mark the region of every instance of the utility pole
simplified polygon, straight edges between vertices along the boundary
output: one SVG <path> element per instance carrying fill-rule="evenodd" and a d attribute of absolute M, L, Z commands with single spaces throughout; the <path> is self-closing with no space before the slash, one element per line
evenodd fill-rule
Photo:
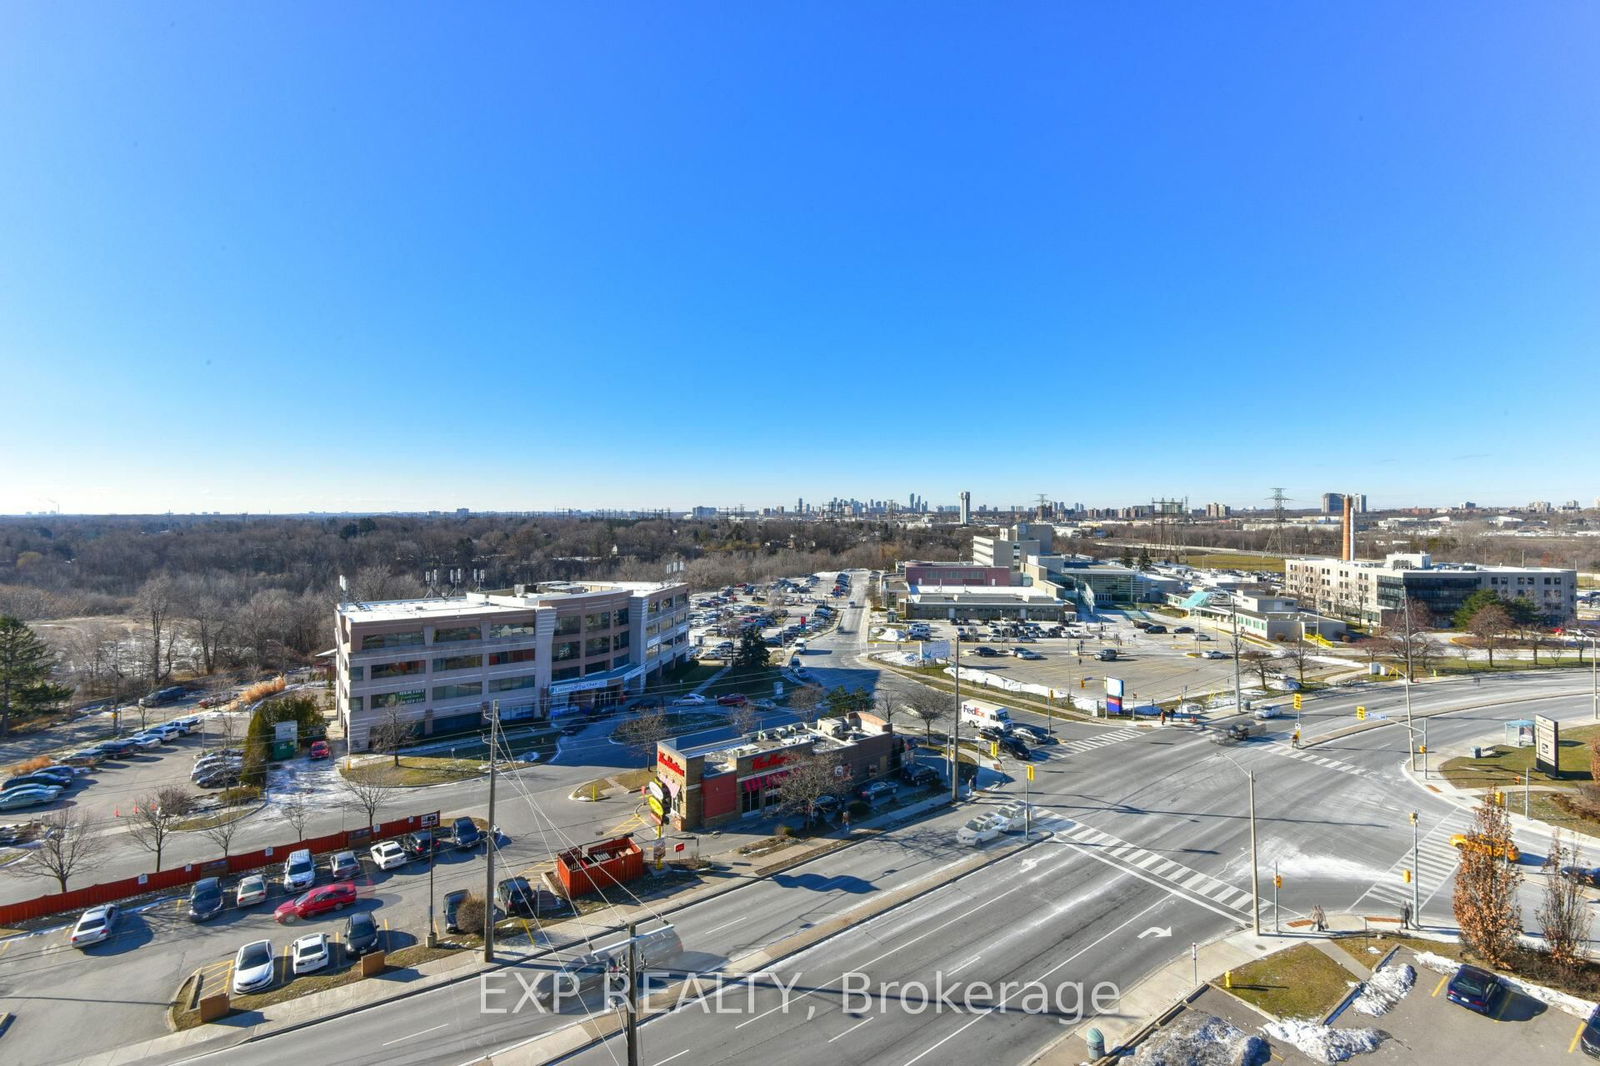
<path fill-rule="evenodd" d="M 630 921 L 627 926 L 628 945 L 626 1032 L 627 1066 L 639 1066 L 638 1023 L 639 1002 L 637 993 L 638 985 L 638 952 L 636 923 Z"/>
<path fill-rule="evenodd" d="M 1230 599 L 1232 623 L 1233 661 L 1235 708 L 1236 713 L 1243 713 L 1240 659 L 1241 650 L 1237 606 L 1234 592 L 1230 592 Z"/>
<path fill-rule="evenodd" d="M 1414 921 L 1420 929 L 1420 874 L 1419 857 L 1420 837 L 1418 812 L 1412 811 L 1410 817 L 1413 828 L 1413 874 L 1412 878 L 1413 892 L 1412 912 Z"/>
<path fill-rule="evenodd" d="M 955 635 L 953 658 L 955 690 L 955 707 L 952 731 L 950 735 L 951 789 L 951 804 L 959 803 L 959 726 L 961 709 L 960 686 L 960 633 L 958 628 Z"/>
<path fill-rule="evenodd" d="M 1258 937 L 1261 933 L 1259 879 L 1259 871 L 1253 771 L 1247 771 L 1249 788 L 1252 877 L 1252 897 L 1254 932 Z"/>
<path fill-rule="evenodd" d="M 1413 653 L 1414 640 L 1411 621 L 1411 599 L 1407 596 L 1404 601 L 1404 611 L 1406 646 L 1406 675 L 1403 681 L 1409 743 L 1411 750 L 1410 761 L 1413 774 L 1417 768 L 1417 738 L 1413 719 L 1411 686 L 1414 680 Z"/>
<path fill-rule="evenodd" d="M 433 832 L 436 836 L 430 837 L 429 874 L 428 931 L 426 940 L 427 946 L 432 947 L 437 945 L 437 936 L 434 919 L 435 911 L 435 872 L 438 843 L 437 834 L 439 830 L 435 825 Z"/>
<path fill-rule="evenodd" d="M 489 756 L 489 769 L 488 818 L 490 839 L 485 851 L 486 861 L 484 906 L 485 912 L 483 961 L 487 963 L 494 963 L 494 862 L 498 835 L 495 829 L 495 801 L 497 738 L 499 714 L 498 699 L 491 704 Z"/>

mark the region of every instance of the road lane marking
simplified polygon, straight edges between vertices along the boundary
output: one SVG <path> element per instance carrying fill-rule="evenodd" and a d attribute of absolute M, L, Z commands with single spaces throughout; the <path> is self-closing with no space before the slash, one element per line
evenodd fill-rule
<path fill-rule="evenodd" d="M 874 1020 L 869 1016 L 843 1032 L 828 1040 L 827 1042 L 831 1043 L 843 1038 L 856 1030 Z"/>
<path fill-rule="evenodd" d="M 444 1023 L 434 1027 L 383 1043 L 381 1046 L 385 1047 L 400 1043 L 431 1032 L 448 1027 L 449 1023 Z"/>
<path fill-rule="evenodd" d="M 955 973 L 971 964 L 981 960 L 982 954 L 976 954 L 949 968 L 944 971 L 947 975 Z"/>
<path fill-rule="evenodd" d="M 1432 994 L 1432 998 L 1436 998 L 1443 989 L 1449 979 L 1449 975 L 1446 975 L 1441 978 Z"/>
<path fill-rule="evenodd" d="M 730 927 L 743 921 L 749 916 L 744 915 L 723 924 L 702 932 L 700 936 L 708 936 L 714 933 Z"/>

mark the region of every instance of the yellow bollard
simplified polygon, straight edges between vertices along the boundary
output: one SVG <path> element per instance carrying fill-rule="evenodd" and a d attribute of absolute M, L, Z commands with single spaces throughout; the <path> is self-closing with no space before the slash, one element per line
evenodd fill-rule
<path fill-rule="evenodd" d="M 1224 987 L 1231 990 L 1232 986 L 1231 974 L 1231 970 L 1225 972 L 1224 979 Z"/>

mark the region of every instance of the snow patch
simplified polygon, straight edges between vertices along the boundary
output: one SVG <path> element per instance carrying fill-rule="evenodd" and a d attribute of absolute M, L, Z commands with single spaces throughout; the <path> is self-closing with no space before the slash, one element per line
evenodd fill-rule
<path fill-rule="evenodd" d="M 1132 1059 L 1134 1066 L 1263 1066 L 1270 1061 L 1270 1047 L 1259 1037 L 1245 1033 L 1219 1017 L 1187 1015 L 1182 1019 L 1146 1040 Z"/>
<path fill-rule="evenodd" d="M 1417 952 L 1416 957 L 1418 963 L 1433 971 L 1443 974 L 1454 974 L 1461 964 L 1455 960 L 1430 952 Z"/>
<path fill-rule="evenodd" d="M 1368 1015 L 1377 1016 L 1387 1013 L 1408 993 L 1415 983 L 1416 972 L 1412 966 L 1404 964 L 1397 966 L 1389 966 L 1380 970 L 1367 981 L 1359 994 L 1351 1004 L 1354 1009 Z"/>
<path fill-rule="evenodd" d="M 1345 1061 L 1358 1054 L 1376 1051 L 1383 1038 L 1382 1033 L 1376 1029 L 1344 1030 L 1305 1021 L 1291 1019 L 1267 1024 L 1263 1029 L 1270 1037 L 1289 1043 L 1316 1062 L 1332 1064 Z"/>

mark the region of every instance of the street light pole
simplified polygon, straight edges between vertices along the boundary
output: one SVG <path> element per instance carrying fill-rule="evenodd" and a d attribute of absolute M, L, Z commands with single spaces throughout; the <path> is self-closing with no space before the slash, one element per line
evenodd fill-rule
<path fill-rule="evenodd" d="M 1261 935 L 1259 876 L 1259 858 L 1253 771 L 1246 770 L 1231 757 L 1218 752 L 1226 760 L 1247 777 L 1250 829 L 1252 901 L 1254 935 Z"/>
<path fill-rule="evenodd" d="M 1235 697 L 1235 713 L 1243 713 L 1241 674 L 1240 669 L 1240 639 L 1237 606 L 1234 592 L 1230 592 L 1230 602 L 1232 619 L 1234 691 Z M 1259 933 L 1259 924 L 1256 932 Z"/>
<path fill-rule="evenodd" d="M 952 804 L 959 803 L 959 726 L 961 709 L 960 686 L 960 633 L 958 628 L 953 645 L 953 657 L 955 701 L 953 724 L 950 736 L 951 799 Z"/>
<path fill-rule="evenodd" d="M 1410 749 L 1411 771 L 1415 772 L 1417 768 L 1417 737 L 1413 720 L 1411 688 L 1414 678 L 1414 671 L 1412 654 L 1414 642 L 1411 624 L 1410 597 L 1404 599 L 1404 610 L 1406 641 L 1406 675 L 1403 681 L 1407 724 L 1408 745 Z"/>
<path fill-rule="evenodd" d="M 1418 812 L 1413 811 L 1410 816 L 1413 827 L 1413 871 L 1412 876 L 1413 894 L 1412 911 L 1414 924 L 1420 929 L 1420 876 L 1419 855 L 1420 837 Z"/>

